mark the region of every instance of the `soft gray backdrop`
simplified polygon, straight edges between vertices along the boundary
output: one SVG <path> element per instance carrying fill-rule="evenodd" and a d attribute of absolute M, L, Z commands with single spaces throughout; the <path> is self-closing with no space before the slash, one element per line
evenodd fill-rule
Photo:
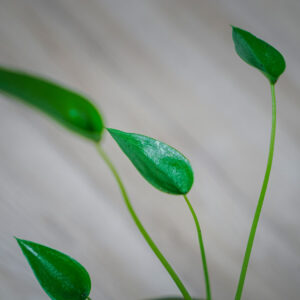
<path fill-rule="evenodd" d="M 178 148 L 191 160 L 195 173 L 195 183 L 190 195 L 201 222 L 206 246 L 214 299 L 225 300 L 233 299 L 248 234 L 264 174 L 268 148 L 271 113 L 270 91 L 266 79 L 239 59 L 233 49 L 230 24 L 245 28 L 273 44 L 286 56 L 287 70 L 276 86 L 278 101 L 278 132 L 273 170 L 246 282 L 243 300 L 298 300 L 300 292 L 300 201 L 299 196 L 300 138 L 300 83 L 299 79 L 300 61 L 300 4 L 299 0 L 210 1 L 64 0 L 0 0 L 0 63 L 40 73 L 89 95 L 105 115 L 108 126 L 153 136 Z M 97 154 L 94 146 L 60 127 L 53 122 L 19 103 L 1 96 L 0 105 L 0 300 L 37 300 L 46 299 L 12 236 L 16 236 L 45 244 L 72 255 L 90 271 L 93 284 L 91 297 L 95 300 L 132 300 L 179 293 L 165 271 L 149 249 L 130 219 L 113 178 Z M 135 207 L 148 230 L 180 275 L 193 295 L 202 297 L 205 293 L 201 265 L 193 221 L 182 198 L 166 195 L 155 190 L 144 181 L 106 134 L 103 146 L 111 155 L 125 182 Z"/>

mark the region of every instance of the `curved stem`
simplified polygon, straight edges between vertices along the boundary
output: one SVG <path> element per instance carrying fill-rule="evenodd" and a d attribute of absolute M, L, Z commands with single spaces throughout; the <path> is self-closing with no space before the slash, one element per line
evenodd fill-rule
<path fill-rule="evenodd" d="M 116 169 L 105 152 L 103 150 L 99 144 L 97 144 L 97 149 L 99 153 L 111 171 L 115 178 L 118 184 L 122 194 L 124 200 L 128 210 L 133 220 L 146 241 L 157 257 L 163 265 L 177 286 L 181 292 L 185 300 L 192 300 L 192 299 L 187 290 L 174 270 L 160 251 L 142 224 L 135 212 L 122 181 Z"/>
<path fill-rule="evenodd" d="M 211 293 L 209 276 L 207 264 L 205 251 L 204 244 L 202 236 L 202 234 L 199 222 L 196 214 L 191 204 L 186 195 L 184 195 L 184 198 L 187 204 L 194 219 L 195 224 L 197 229 L 199 245 L 202 259 L 203 269 L 206 287 L 206 298 L 207 300 L 211 300 Z"/>
<path fill-rule="evenodd" d="M 275 89 L 274 84 L 271 84 L 272 106 L 272 124 L 270 142 L 269 149 L 269 153 L 266 170 L 261 191 L 258 202 L 253 221 L 250 233 L 242 267 L 239 281 L 235 297 L 235 300 L 240 300 L 241 298 L 249 261 L 254 240 L 256 231 L 264 200 L 271 170 L 273 158 L 275 140 L 276 124 L 276 104 Z"/>

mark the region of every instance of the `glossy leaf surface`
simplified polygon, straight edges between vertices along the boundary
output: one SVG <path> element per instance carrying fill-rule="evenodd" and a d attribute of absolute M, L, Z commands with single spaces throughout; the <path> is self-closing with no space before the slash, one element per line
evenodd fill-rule
<path fill-rule="evenodd" d="M 132 133 L 128 133 L 113 129 L 108 129 L 109 132 L 120 147 L 144 178 L 155 187 L 162 191 L 173 194 L 184 194 L 188 193 L 192 186 L 193 182 L 193 171 L 187 158 L 178 151 L 170 146 L 164 143 L 149 137 L 143 135 Z"/>
<path fill-rule="evenodd" d="M 275 84 L 279 77 L 284 71 L 286 66 L 285 61 L 281 53 L 272 46 L 247 31 L 241 29 L 233 26 L 232 29 L 232 35 L 235 46 L 236 51 L 239 56 L 247 63 L 252 66 L 260 70 L 269 80 L 273 84 Z"/>
<path fill-rule="evenodd" d="M 37 279 L 44 290 L 51 299 L 56 300 L 85 300 L 89 295 L 91 288 L 91 281 L 89 275 L 83 266 L 70 257 L 58 251 L 39 244 L 28 241 L 17 239 L 17 241 L 24 255 L 28 261 Z"/>
<path fill-rule="evenodd" d="M 83 136 L 95 141 L 100 141 L 103 129 L 103 123 L 101 115 L 99 113 L 89 100 L 83 96 L 54 83 L 47 80 L 18 71 L 7 69 L 0 67 L 0 90 L 6 94 L 22 100 L 31 105 L 39 109 L 70 129 Z"/>

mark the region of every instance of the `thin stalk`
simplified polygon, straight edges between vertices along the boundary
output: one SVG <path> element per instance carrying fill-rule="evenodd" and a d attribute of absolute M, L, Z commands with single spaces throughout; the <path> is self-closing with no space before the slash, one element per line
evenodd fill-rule
<path fill-rule="evenodd" d="M 260 216 L 265 196 L 269 180 L 272 165 L 274 149 L 275 140 L 276 124 L 276 104 L 275 89 L 274 84 L 271 84 L 272 106 L 272 124 L 270 141 L 268 158 L 266 170 L 261 191 L 258 202 L 250 232 L 248 241 L 246 249 L 243 263 L 241 271 L 238 285 L 235 297 L 235 300 L 240 300 L 242 295 L 243 289 L 244 284 L 250 257 L 252 249 L 256 231 Z"/>
<path fill-rule="evenodd" d="M 206 298 L 207 300 L 211 300 L 211 292 L 209 276 L 207 264 L 205 251 L 203 239 L 201 230 L 199 222 L 196 214 L 189 200 L 185 194 L 184 197 L 184 198 L 189 208 L 194 220 L 196 227 L 198 235 L 198 239 L 199 243 L 201 256 L 202 258 L 203 269 L 205 281 L 206 289 Z"/>
<path fill-rule="evenodd" d="M 193 300 L 182 282 L 174 270 L 166 259 L 160 251 L 144 227 L 138 217 L 132 205 L 125 188 L 123 183 L 116 169 L 112 163 L 107 155 L 101 147 L 100 144 L 97 144 L 97 149 L 99 153 L 111 171 L 115 178 L 119 186 L 122 195 L 128 210 L 133 220 L 146 241 L 155 254 L 167 271 L 177 286 L 185 300 Z"/>

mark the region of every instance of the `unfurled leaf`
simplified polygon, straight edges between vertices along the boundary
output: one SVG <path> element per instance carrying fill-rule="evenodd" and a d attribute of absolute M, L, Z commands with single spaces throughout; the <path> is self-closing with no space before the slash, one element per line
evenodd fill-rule
<path fill-rule="evenodd" d="M 100 114 L 88 99 L 81 95 L 40 77 L 34 76 L 29 74 L 0 67 L 0 92 L 3 92 L 8 95 L 20 99 L 33 106 L 39 109 L 73 131 L 94 141 L 100 141 L 103 129 L 103 122 Z"/>
<path fill-rule="evenodd" d="M 56 300 L 85 300 L 89 295 L 91 288 L 91 281 L 89 275 L 83 266 L 70 257 L 58 251 L 36 243 L 19 239 L 16 239 L 23 253 L 30 265 L 37 279 L 44 290 L 51 299 Z"/>
<path fill-rule="evenodd" d="M 108 129 L 108 131 L 137 169 L 144 178 L 155 187 L 162 191 L 173 194 L 184 194 L 188 193 L 192 186 L 193 182 L 193 171 L 187 158 L 178 151 L 170 146 L 164 143 L 149 137 L 143 135 L 123 132 L 115 129 Z"/>
<path fill-rule="evenodd" d="M 233 26 L 232 29 L 232 35 L 235 46 L 236 51 L 239 56 L 247 63 L 252 66 L 258 69 L 269 79 L 272 84 L 275 84 L 279 77 L 284 71 L 286 66 L 285 61 L 281 53 L 272 46 L 247 31 L 241 29 Z"/>

